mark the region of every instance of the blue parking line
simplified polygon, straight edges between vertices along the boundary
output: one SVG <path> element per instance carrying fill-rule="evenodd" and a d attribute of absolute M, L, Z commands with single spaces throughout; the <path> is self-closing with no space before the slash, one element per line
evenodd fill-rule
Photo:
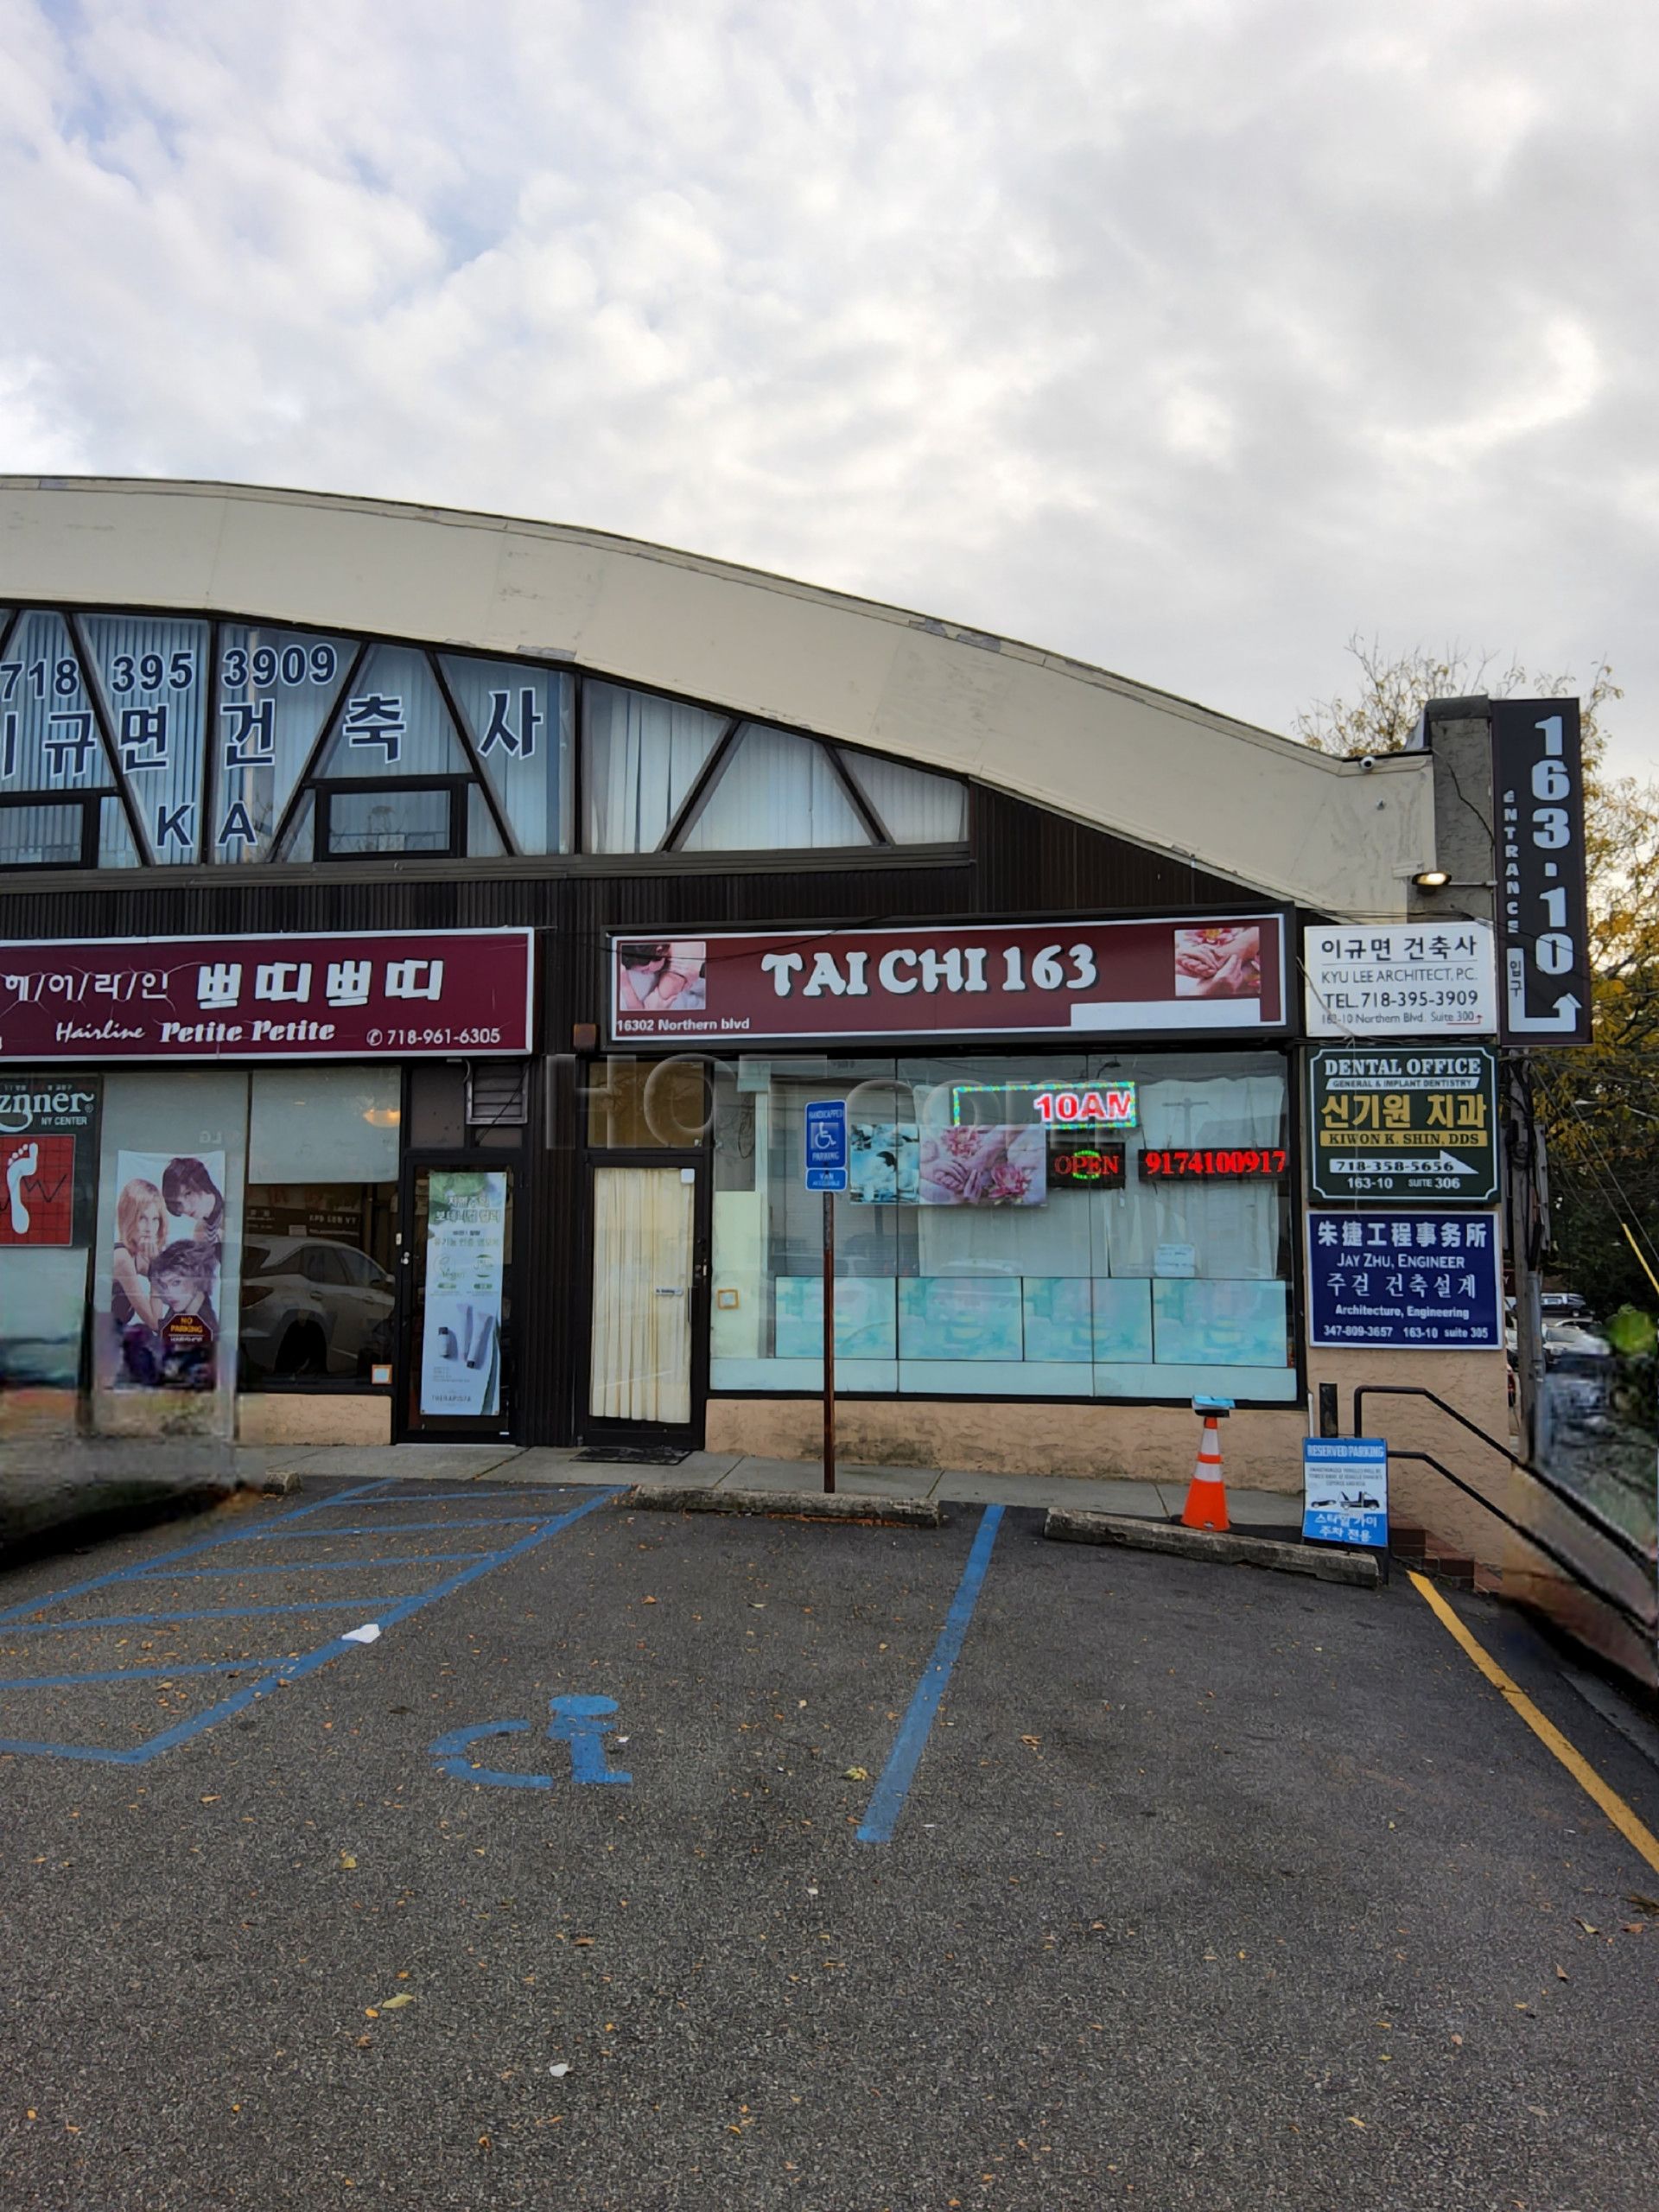
<path fill-rule="evenodd" d="M 142 1560 L 36 1599 L 24 1600 L 0 1611 L 0 1625 L 22 1616 L 37 1612 L 56 1604 L 137 1578 L 151 1568 L 200 1554 L 242 1538 L 219 1533 L 155 1560 Z M 339 1496 L 296 1509 L 280 1517 L 280 1525 L 285 1525 L 349 1501 L 360 1501 L 387 1487 L 392 1478 L 385 1478 Z"/>
<path fill-rule="evenodd" d="M 236 1606 L 198 1611 L 165 1611 L 135 1616 L 76 1617 L 60 1622 L 16 1624 L 3 1632 L 8 1636 L 97 1630 L 114 1626 L 158 1628 L 187 1622 L 311 1613 L 326 1610 L 353 1610 L 372 1614 L 374 1608 L 397 1602 L 385 1596 L 350 1597 L 335 1599 L 261 1605 Z"/>
<path fill-rule="evenodd" d="M 537 1498 L 551 1500 L 559 1493 L 581 1485 L 549 1484 L 544 1485 L 512 1490 L 491 1487 L 443 1492 L 416 1492 L 407 1496 L 386 1498 L 379 1502 L 387 1504 L 425 1504 L 435 1503 L 464 1501 L 477 1503 L 520 1501 Z"/>
<path fill-rule="evenodd" d="M 285 1662 L 254 1681 L 241 1686 L 226 1699 L 138 1745 L 120 1751 L 23 1739 L 0 1738 L 0 1753 L 44 1755 L 118 1766 L 144 1764 L 247 1708 L 256 1700 L 312 1674 L 334 1658 L 365 1649 L 336 1636 L 298 1660 Z M 557 1535 L 587 1515 L 626 1493 L 625 1484 L 596 1491 L 581 1503 L 539 1526 L 499 1552 L 489 1554 L 426 1591 L 412 1593 L 391 1605 L 378 1619 L 383 1631 Z"/>
<path fill-rule="evenodd" d="M 906 1711 L 856 1837 L 862 1843 L 886 1843 L 891 1840 L 956 1661 L 959 1655 L 985 1578 L 1004 1508 L 997 1504 L 985 1509 L 960 1581 L 930 1661 Z"/>
<path fill-rule="evenodd" d="M 238 1562 L 223 1566 L 179 1570 L 149 1569 L 134 1579 L 174 1580 L 257 1575 L 281 1575 L 329 1572 L 356 1572 L 369 1568 L 456 1563 L 491 1554 L 474 1550 L 459 1553 L 437 1554 L 415 1554 L 402 1557 L 350 1558 L 341 1560 L 283 1561 L 271 1564 L 248 1564 Z"/>
<path fill-rule="evenodd" d="M 478 1519 L 439 1521 L 416 1523 L 370 1524 L 306 1530 L 304 1535 L 328 1540 L 365 1534 L 385 1535 L 480 1528 L 534 1525 L 540 1521 L 542 1516 L 523 1515 Z M 276 1529 L 255 1531 L 225 1540 L 228 1543 L 265 1541 L 286 1540 L 287 1531 Z"/>
<path fill-rule="evenodd" d="M 223 1673 L 262 1673 L 283 1662 L 278 1657 L 261 1657 L 253 1659 L 130 1668 L 51 1676 L 16 1678 L 0 1681 L 0 1692 L 70 1687 L 150 1679 L 164 1679 Z"/>

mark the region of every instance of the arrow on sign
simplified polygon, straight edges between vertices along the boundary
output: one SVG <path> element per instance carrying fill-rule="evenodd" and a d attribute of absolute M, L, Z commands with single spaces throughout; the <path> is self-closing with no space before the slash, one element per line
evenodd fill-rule
<path fill-rule="evenodd" d="M 1512 1031 L 1531 1033 L 1571 1033 L 1576 1029 L 1580 1002 L 1570 991 L 1557 999 L 1554 1015 L 1534 1015 L 1525 1011 L 1524 988 L 1517 994 L 1512 981 L 1510 994 L 1509 1024 Z"/>

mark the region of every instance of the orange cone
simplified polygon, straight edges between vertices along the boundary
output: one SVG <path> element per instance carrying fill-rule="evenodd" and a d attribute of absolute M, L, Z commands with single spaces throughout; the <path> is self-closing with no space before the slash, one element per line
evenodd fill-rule
<path fill-rule="evenodd" d="M 1204 1426 L 1194 1471 L 1181 1517 L 1181 1526 L 1224 1532 L 1229 1529 L 1217 1418 L 1212 1414 L 1204 1418 Z"/>

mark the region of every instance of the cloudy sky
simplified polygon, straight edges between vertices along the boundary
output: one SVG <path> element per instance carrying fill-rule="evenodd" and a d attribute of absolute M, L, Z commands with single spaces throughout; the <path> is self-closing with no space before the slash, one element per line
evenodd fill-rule
<path fill-rule="evenodd" d="M 1392 648 L 1456 642 L 1581 674 L 1605 654 L 1628 690 L 1613 722 L 1618 766 L 1659 767 L 1655 339 L 1659 339 L 1659 21 L 1636 0 L 0 0 L 0 468 L 213 476 L 387 495 L 593 524 L 798 575 L 1056 647 L 1278 728 L 1346 680 L 1344 640 L 1360 630 Z"/>

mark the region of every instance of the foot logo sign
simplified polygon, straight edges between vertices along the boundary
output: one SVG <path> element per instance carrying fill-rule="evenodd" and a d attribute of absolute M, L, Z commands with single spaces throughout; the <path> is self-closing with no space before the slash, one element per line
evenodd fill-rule
<path fill-rule="evenodd" d="M 568 1745 L 572 1783 L 631 1785 L 632 1775 L 607 1766 L 603 1739 L 618 1709 L 615 1700 L 601 1696 L 565 1695 L 550 1700 L 550 1720 L 545 1732 L 550 1739 Z M 468 1726 L 439 1737 L 429 1748 L 441 1774 L 477 1784 L 512 1789 L 550 1790 L 556 1784 L 553 1776 L 515 1773 L 481 1765 L 471 1757 L 472 1747 L 487 1738 L 527 1733 L 531 1725 L 525 1719 L 512 1719 Z"/>

